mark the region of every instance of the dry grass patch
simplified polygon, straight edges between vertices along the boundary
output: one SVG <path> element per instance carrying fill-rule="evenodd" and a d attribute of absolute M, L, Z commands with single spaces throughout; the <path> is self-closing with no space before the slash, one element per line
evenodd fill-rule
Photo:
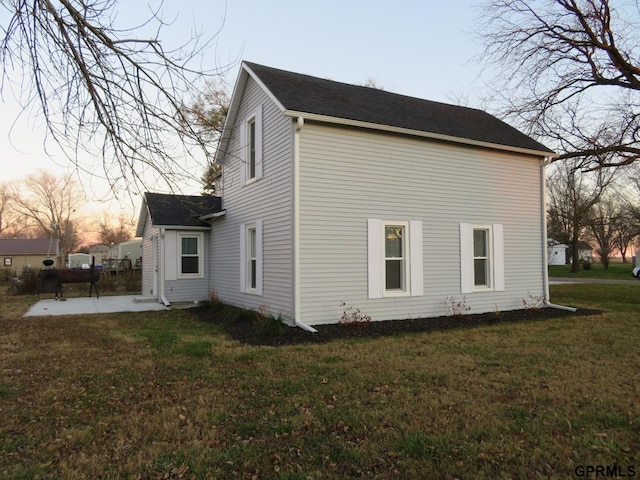
<path fill-rule="evenodd" d="M 0 325 L 0 478 L 226 478 L 322 479 L 327 478 L 572 478 L 578 465 L 638 465 L 640 461 L 640 314 L 625 303 L 607 314 L 373 339 L 338 340 L 324 344 L 283 347 L 252 347 L 230 340 L 219 328 L 180 310 L 79 317 L 1 318 Z M 560 291 L 553 300 L 559 302 L 580 295 L 579 290 Z M 603 305 L 609 305 L 617 293 L 600 292 Z"/>

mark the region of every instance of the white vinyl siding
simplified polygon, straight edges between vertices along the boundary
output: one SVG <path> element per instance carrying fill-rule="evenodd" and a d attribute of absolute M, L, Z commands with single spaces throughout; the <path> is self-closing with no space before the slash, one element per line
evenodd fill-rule
<path fill-rule="evenodd" d="M 494 290 L 465 296 L 472 313 L 522 308 L 522 301 L 528 294 L 543 295 L 542 221 L 540 159 L 534 157 L 402 136 L 306 122 L 300 134 L 300 196 L 301 320 L 309 324 L 337 322 L 342 314 L 341 302 L 359 309 L 376 320 L 441 316 L 444 312 L 443 299 L 453 296 L 462 299 L 460 223 L 492 225 L 494 250 L 502 250 L 502 256 L 494 255 L 494 269 L 504 271 L 503 278 L 494 277 Z M 422 263 L 422 270 L 410 270 L 410 287 L 419 285 L 422 295 L 388 297 L 381 294 L 382 286 L 369 281 L 371 269 L 382 263 L 382 252 L 375 261 L 369 253 L 369 240 L 373 238 L 367 226 L 368 219 L 420 221 L 424 229 L 414 229 L 409 225 L 409 236 L 420 231 L 423 258 L 419 263 L 411 250 L 411 265 Z M 382 279 L 381 270 L 375 277 Z"/>
<path fill-rule="evenodd" d="M 292 310 L 293 287 L 292 280 L 293 263 L 292 220 L 292 167 L 293 151 L 292 120 L 282 115 L 278 108 L 254 81 L 250 80 L 242 92 L 236 92 L 242 99 L 230 138 L 227 154 L 221 161 L 223 171 L 221 190 L 226 212 L 225 216 L 212 222 L 211 261 L 211 290 L 225 302 L 242 307 L 255 309 L 266 306 L 274 313 L 290 317 Z M 246 293 L 240 275 L 246 278 L 241 267 L 241 248 L 239 240 L 241 226 L 257 219 L 262 220 L 263 229 L 262 240 L 262 295 Z M 240 132 L 245 121 L 254 115 L 259 109 L 262 120 L 262 162 L 256 162 L 258 176 L 262 165 L 262 178 L 247 185 L 243 173 L 245 166 Z"/>

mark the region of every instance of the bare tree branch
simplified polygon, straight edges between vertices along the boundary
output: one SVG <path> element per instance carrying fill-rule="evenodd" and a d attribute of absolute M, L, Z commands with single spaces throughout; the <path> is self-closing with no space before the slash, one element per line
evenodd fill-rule
<path fill-rule="evenodd" d="M 148 188 L 149 181 L 174 190 L 180 182 L 199 178 L 193 169 L 184 168 L 187 157 L 198 158 L 203 172 L 212 153 L 210 142 L 187 120 L 183 107 L 185 97 L 193 97 L 194 85 L 205 78 L 212 78 L 225 72 L 233 62 L 211 71 L 201 72 L 197 65 L 213 41 L 193 34 L 184 45 L 171 50 L 164 49 L 160 36 L 169 25 L 160 15 L 162 4 L 152 11 L 147 21 L 133 28 L 118 28 L 116 24 L 117 0 L 6 0 L 0 6 L 10 14 L 6 25 L 0 25 L 0 61 L 2 94 L 8 87 L 17 89 L 17 96 L 26 110 L 37 106 L 44 119 L 50 140 L 59 145 L 76 168 L 106 178 L 113 190 L 139 191 Z M 91 158 L 100 157 L 102 173 L 97 172 Z M 149 39 L 140 37 L 151 30 Z"/>
<path fill-rule="evenodd" d="M 611 0 L 488 0 L 480 35 L 485 45 L 484 58 L 487 67 L 497 68 L 499 73 L 493 78 L 496 98 L 503 107 L 501 114 L 560 152 L 559 160 L 580 159 L 580 168 L 590 170 L 628 165 L 640 159 L 639 117 L 640 113 L 640 17 L 637 0 L 631 3 Z"/>

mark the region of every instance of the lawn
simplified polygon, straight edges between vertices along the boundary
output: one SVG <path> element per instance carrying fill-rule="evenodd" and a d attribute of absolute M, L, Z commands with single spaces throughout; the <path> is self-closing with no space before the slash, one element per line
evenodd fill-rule
<path fill-rule="evenodd" d="M 596 466 L 607 466 L 623 473 L 640 472 L 640 290 L 634 285 L 579 285 L 552 285 L 552 302 L 603 309 L 605 314 L 371 339 L 338 340 L 323 344 L 281 347 L 253 347 L 231 340 L 217 326 L 194 317 L 188 310 L 78 317 L 19 318 L 31 300 L 24 297 L 4 297 L 0 321 L 0 478 L 212 479 L 443 478 L 574 478 Z"/>
<path fill-rule="evenodd" d="M 587 271 L 582 266 L 579 272 L 575 273 L 571 273 L 571 265 L 549 265 L 549 277 L 565 277 L 588 278 L 631 280 L 635 277 L 632 276 L 633 263 L 611 263 L 607 269 L 600 263 L 592 263 Z"/>

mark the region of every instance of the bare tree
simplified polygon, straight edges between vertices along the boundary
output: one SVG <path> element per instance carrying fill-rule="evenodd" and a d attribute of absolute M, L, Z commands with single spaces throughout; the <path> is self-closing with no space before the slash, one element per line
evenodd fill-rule
<path fill-rule="evenodd" d="M 205 89 L 196 96 L 191 105 L 183 108 L 184 118 L 198 134 L 202 138 L 206 140 L 212 147 L 217 145 L 221 135 L 230 104 L 230 98 L 227 87 L 222 79 L 208 79 L 205 83 Z M 220 194 L 217 187 L 221 174 L 221 167 L 210 160 L 201 179 L 203 194 L 212 195 Z"/>
<path fill-rule="evenodd" d="M 565 242 L 570 246 L 572 258 L 572 272 L 579 272 L 578 244 L 588 224 L 590 211 L 598 202 L 613 180 L 615 172 L 610 170 L 599 170 L 590 174 L 583 173 L 578 169 L 576 164 L 569 161 L 567 163 L 557 164 L 554 171 L 549 175 L 547 192 L 548 202 L 548 234 L 555 239 Z"/>
<path fill-rule="evenodd" d="M 60 247 L 60 258 L 59 264 L 63 265 L 67 254 L 75 249 L 81 242 L 79 231 L 81 226 L 78 209 L 82 204 L 83 199 L 81 191 L 71 175 L 56 177 L 43 171 L 39 171 L 35 174 L 27 176 L 24 182 L 25 192 L 16 186 L 12 193 L 13 208 L 20 216 L 30 219 L 40 230 L 40 235 L 58 239 Z"/>
<path fill-rule="evenodd" d="M 608 0 L 488 0 L 484 10 L 484 21 L 479 30 L 486 48 L 483 58 L 489 67 L 498 68 L 493 84 L 504 105 L 502 114 L 545 142 L 551 142 L 560 153 L 559 159 L 577 159 L 579 167 L 586 170 L 631 164 L 640 158 L 640 8 L 637 1 L 621 2 Z"/>
<path fill-rule="evenodd" d="M 96 223 L 99 229 L 98 236 L 99 243 L 108 245 L 121 243 L 130 240 L 134 237 L 134 220 L 125 216 L 124 214 L 120 214 L 117 218 L 113 218 L 106 210 L 97 221 Z"/>
<path fill-rule="evenodd" d="M 615 238 L 620 220 L 620 211 L 616 203 L 611 196 L 599 200 L 590 210 L 587 223 L 589 234 L 596 244 L 595 250 L 600 259 L 601 264 L 608 269 L 611 258 L 615 249 Z"/>
<path fill-rule="evenodd" d="M 121 189 L 139 191 L 150 181 L 159 182 L 174 189 L 179 181 L 193 179 L 189 169 L 184 167 L 185 156 L 209 157 L 209 143 L 186 119 L 183 107 L 183 97 L 191 94 L 198 79 L 204 75 L 198 63 L 211 41 L 196 33 L 183 45 L 168 50 L 161 42 L 162 32 L 171 25 L 160 15 L 162 4 L 151 10 L 147 21 L 133 28 L 122 28 L 117 25 L 117 0 L 85 0 L 5 0 L 0 6 L 8 14 L 0 27 L 0 60 L 2 93 L 12 89 L 27 112 L 35 106 L 43 116 L 48 132 L 48 140 L 61 146 L 76 168 L 98 176 L 95 166 L 84 163 L 83 152 L 89 152 L 88 158 L 100 155 L 102 174 L 114 191 Z M 209 75 L 221 74 L 222 70 L 205 72 Z"/>
<path fill-rule="evenodd" d="M 10 197 L 8 184 L 4 182 L 0 184 L 0 238 L 5 237 L 9 224 Z"/>

